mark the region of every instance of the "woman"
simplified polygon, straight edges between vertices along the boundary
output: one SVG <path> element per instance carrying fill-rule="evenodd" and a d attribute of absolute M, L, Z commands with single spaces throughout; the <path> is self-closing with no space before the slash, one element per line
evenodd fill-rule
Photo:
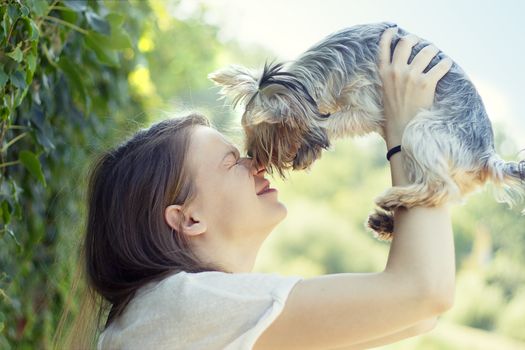
<path fill-rule="evenodd" d="M 434 327 L 437 316 L 450 308 L 453 302 L 455 262 L 451 221 L 448 207 L 398 209 L 395 213 L 395 233 L 385 269 L 378 273 L 339 273 L 308 278 L 251 272 L 259 248 L 273 228 L 286 217 L 286 207 L 278 201 L 278 191 L 265 191 L 269 184 L 264 169 L 256 169 L 249 158 L 240 157 L 239 151 L 202 116 L 193 114 L 183 118 L 165 120 L 137 133 L 125 143 L 101 156 L 90 173 L 88 218 L 83 252 L 88 284 L 112 308 L 97 346 L 101 349 L 125 348 L 190 349 L 363 349 L 389 343 L 425 332 Z M 407 63 L 412 48 L 419 40 L 410 34 L 400 40 L 391 59 L 390 48 L 395 28 L 384 31 L 379 61 L 383 90 L 385 142 L 389 150 L 400 143 L 404 128 L 418 110 L 432 106 L 436 84 L 451 67 L 452 61 L 446 58 L 426 73 L 421 73 L 438 51 L 433 45 L 422 49 L 411 63 Z M 390 158 L 392 184 L 397 187 L 409 184 L 399 151 Z M 70 347 L 81 347 L 86 344 L 72 338 Z M 92 306 L 87 302 L 83 307 L 88 311 Z"/>

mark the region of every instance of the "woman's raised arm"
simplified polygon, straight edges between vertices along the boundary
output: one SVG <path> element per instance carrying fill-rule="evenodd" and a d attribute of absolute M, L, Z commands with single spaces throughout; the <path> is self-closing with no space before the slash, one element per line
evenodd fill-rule
<path fill-rule="evenodd" d="M 318 276 L 301 281 L 292 289 L 282 312 L 279 316 L 259 338 L 254 347 L 255 350 L 274 349 L 289 350 L 293 349 L 316 350 L 347 347 L 401 332 L 423 320 L 437 316 L 450 308 L 453 302 L 454 288 L 454 254 L 452 232 L 448 208 L 416 208 L 395 212 L 395 231 L 385 271 L 377 273 L 346 273 Z M 406 338 L 415 334 L 409 332 L 403 332 Z M 400 337 L 391 337 L 393 342 Z"/>

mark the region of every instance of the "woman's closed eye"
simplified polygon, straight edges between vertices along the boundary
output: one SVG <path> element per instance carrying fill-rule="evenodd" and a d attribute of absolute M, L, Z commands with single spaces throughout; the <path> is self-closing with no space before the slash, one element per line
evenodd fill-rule
<path fill-rule="evenodd" d="M 244 160 L 249 161 L 253 158 L 249 157 L 251 156 L 241 157 L 240 152 L 236 150 L 232 150 L 229 154 L 229 158 L 234 158 L 235 162 L 230 166 L 232 167 L 238 165 L 240 165 Z"/>
<path fill-rule="evenodd" d="M 252 158 L 246 157 L 242 157 L 238 156 L 238 158 L 236 155 L 235 160 L 235 162 L 233 166 L 239 165 L 242 164 L 243 161 L 248 161 Z"/>
<path fill-rule="evenodd" d="M 232 166 L 232 167 L 240 164 L 241 160 L 240 155 L 239 157 L 235 154 L 237 153 L 231 152 L 230 154 L 230 158 L 233 158 L 235 161 Z"/>

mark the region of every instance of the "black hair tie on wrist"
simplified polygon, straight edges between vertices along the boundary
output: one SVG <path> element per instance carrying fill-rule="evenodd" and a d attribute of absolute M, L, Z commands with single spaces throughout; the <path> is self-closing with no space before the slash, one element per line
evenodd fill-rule
<path fill-rule="evenodd" d="M 398 145 L 394 147 L 388 151 L 386 156 L 388 161 L 389 161 L 391 156 L 396 153 L 400 151 L 401 151 L 401 145 Z"/>

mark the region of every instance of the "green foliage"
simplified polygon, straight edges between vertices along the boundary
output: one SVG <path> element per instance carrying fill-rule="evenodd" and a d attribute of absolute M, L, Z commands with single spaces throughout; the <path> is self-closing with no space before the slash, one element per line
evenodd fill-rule
<path fill-rule="evenodd" d="M 523 283 L 519 290 L 517 290 L 514 297 L 499 314 L 497 322 L 497 329 L 503 334 L 525 342 L 525 331 L 524 333 L 525 325 L 525 287 Z"/>
<path fill-rule="evenodd" d="M 257 266 L 259 270 L 274 271 L 290 274 L 296 274 L 312 276 L 321 274 L 345 272 L 380 271 L 386 255 L 386 248 L 379 245 L 368 236 L 352 228 L 351 223 L 348 219 L 333 213 L 329 204 L 320 202 L 315 204 L 310 201 L 298 199 L 291 200 L 279 199 L 287 204 L 289 213 L 287 219 L 272 234 L 261 251 Z"/>
<path fill-rule="evenodd" d="M 67 298 L 73 296 L 72 312 L 77 314 L 76 295 L 71 295 L 72 278 L 78 259 L 79 242 L 83 233 L 85 213 L 85 195 L 87 167 L 96 153 L 135 131 L 138 125 L 150 123 L 147 112 L 156 115 L 165 100 L 176 97 L 192 86 L 205 86 L 207 72 L 216 64 L 221 45 L 215 36 L 217 30 L 198 19 L 183 21 L 165 17 L 168 12 L 161 1 L 95 1 L 53 0 L 1 1 L 0 52 L 0 136 L 2 148 L 0 155 L 0 224 L 0 349 L 49 348 L 52 336 Z M 228 108 L 219 105 L 214 89 L 207 89 L 206 93 L 192 95 L 191 101 L 200 106 L 211 105 L 209 110 L 219 110 L 225 123 L 231 113 Z M 155 52 L 150 52 L 144 38 L 150 38 Z"/>
<path fill-rule="evenodd" d="M 447 315 L 447 318 L 461 324 L 488 330 L 494 329 L 497 316 L 504 305 L 504 297 L 501 288 L 497 285 L 489 285 L 483 280 L 483 276 L 473 271 L 463 271 L 457 278 L 457 289 L 454 307 Z"/>
<path fill-rule="evenodd" d="M 140 101 L 132 99 L 126 87 L 128 74 L 136 64 L 135 59 L 123 59 L 121 50 L 132 49 L 132 38 L 138 38 L 142 30 L 142 23 L 150 14 L 147 4 L 138 6 L 135 16 L 123 17 L 120 13 L 127 4 L 115 2 L 111 11 L 101 2 L 56 1 L 32 0 L 28 1 L 2 1 L 0 8 L 0 141 L 1 145 L 0 162 L 0 267 L 0 349 L 48 348 L 58 315 L 69 288 L 77 247 L 76 242 L 81 231 L 82 193 L 84 183 L 80 182 L 93 151 L 114 133 L 119 121 L 115 114 L 117 107 L 123 114 L 142 110 Z"/>
<path fill-rule="evenodd" d="M 524 349 L 524 343 L 518 341 L 495 333 L 475 328 L 468 327 L 444 321 L 440 318 L 436 327 L 428 333 L 413 337 L 391 344 L 376 348 L 379 350 L 467 350 L 519 350 Z"/>

